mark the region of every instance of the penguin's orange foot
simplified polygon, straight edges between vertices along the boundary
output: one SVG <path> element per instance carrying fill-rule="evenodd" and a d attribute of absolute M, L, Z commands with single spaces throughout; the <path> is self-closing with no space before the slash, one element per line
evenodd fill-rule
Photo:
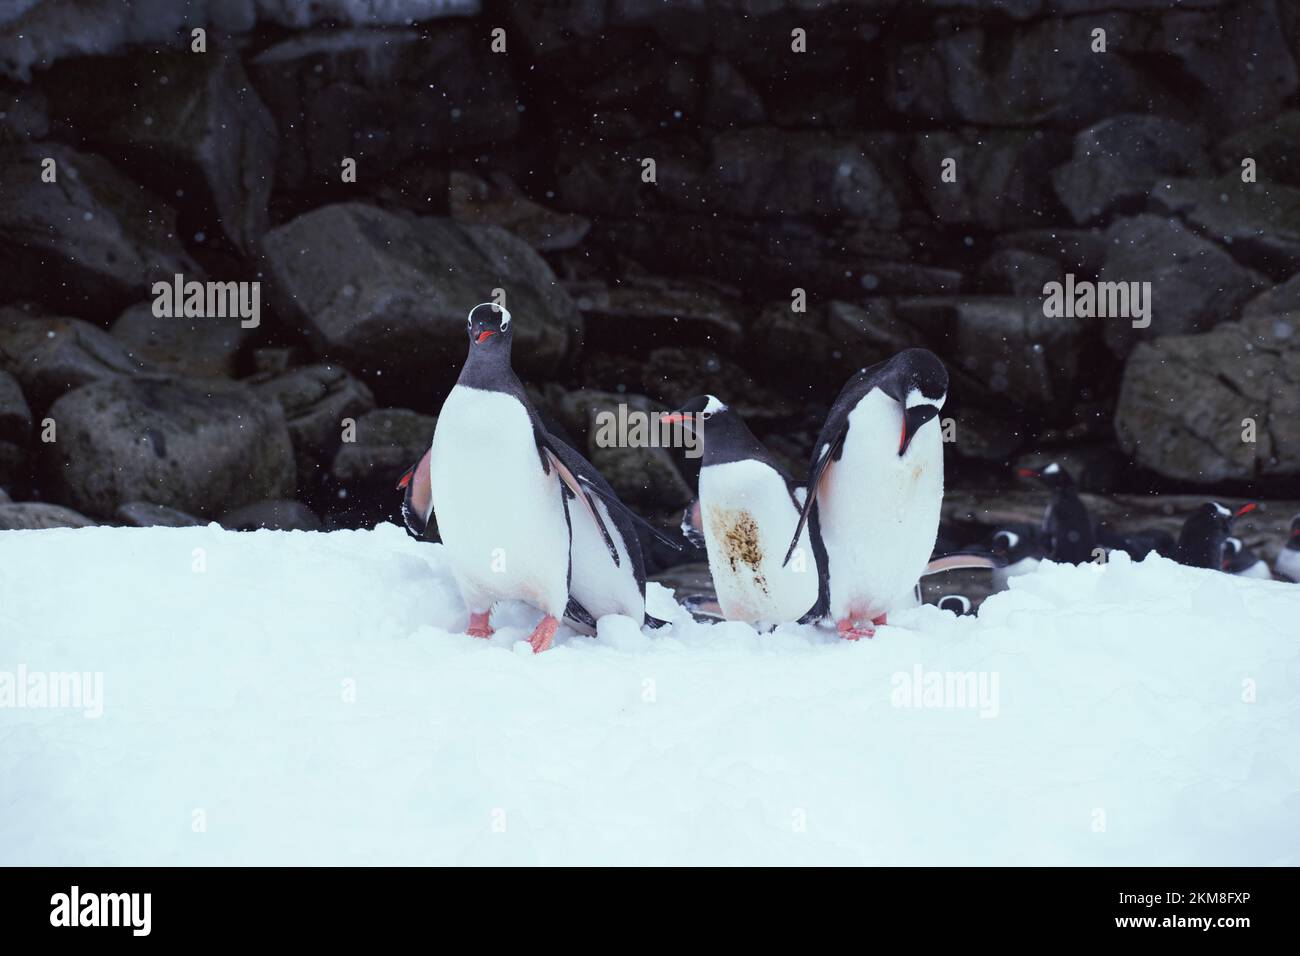
<path fill-rule="evenodd" d="M 485 612 L 481 613 L 471 613 L 469 625 L 465 633 L 469 636 L 477 638 L 490 638 L 494 632 L 489 623 L 490 612 Z"/>
<path fill-rule="evenodd" d="M 558 627 L 558 619 L 553 616 L 548 615 L 540 621 L 528 639 L 535 654 L 540 653 L 551 648 L 554 635 Z"/>
<path fill-rule="evenodd" d="M 875 626 L 885 626 L 887 623 L 887 614 L 882 614 L 872 620 L 872 624 Z"/>
<path fill-rule="evenodd" d="M 852 619 L 847 618 L 837 622 L 837 632 L 842 639 L 855 641 L 864 637 L 869 639 L 874 637 L 875 627 L 870 624 L 857 625 Z"/>

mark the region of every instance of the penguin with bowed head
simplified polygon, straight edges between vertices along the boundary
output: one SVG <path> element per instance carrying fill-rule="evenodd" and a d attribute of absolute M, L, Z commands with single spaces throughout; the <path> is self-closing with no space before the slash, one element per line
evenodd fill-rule
<path fill-rule="evenodd" d="M 876 626 L 886 624 L 889 611 L 909 605 L 917 583 L 927 568 L 937 538 L 943 493 L 943 446 L 938 415 L 947 396 L 948 374 L 937 356 L 925 349 L 911 348 L 854 375 L 839 394 L 817 439 L 807 485 L 808 493 L 785 558 L 788 564 L 815 509 L 826 556 L 827 608 L 842 638 L 853 640 L 874 635 Z"/>

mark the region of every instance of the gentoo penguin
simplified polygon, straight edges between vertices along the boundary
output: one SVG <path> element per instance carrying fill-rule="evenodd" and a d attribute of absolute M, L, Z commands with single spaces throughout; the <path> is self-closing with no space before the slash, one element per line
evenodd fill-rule
<path fill-rule="evenodd" d="M 697 521 L 701 529 L 719 607 L 727 620 L 774 624 L 803 620 L 816 610 L 823 595 L 824 557 L 814 518 L 797 538 L 802 557 L 785 565 L 781 560 L 799 519 L 805 497 L 735 411 L 711 394 L 690 399 L 677 410 L 662 417 L 665 422 L 680 423 L 703 441 L 703 455 L 699 476 L 698 518 L 690 511 L 682 529 L 691 537 Z"/>
<path fill-rule="evenodd" d="M 840 392 L 817 439 L 807 487 L 809 491 L 785 559 L 788 563 L 803 539 L 803 530 L 815 509 L 826 554 L 827 606 L 841 637 L 853 640 L 874 635 L 875 626 L 886 623 L 887 614 L 907 601 L 930 560 L 937 536 L 943 492 L 943 451 L 938 414 L 946 398 L 948 373 L 936 355 L 915 347 L 854 375 Z"/>
<path fill-rule="evenodd" d="M 1052 490 L 1052 497 L 1044 513 L 1041 532 L 1049 557 L 1056 562 L 1077 564 L 1094 560 L 1095 538 L 1090 518 L 1069 473 L 1057 463 L 1053 462 L 1040 470 L 1025 468 L 1018 469 L 1021 477 L 1034 478 Z"/>
<path fill-rule="evenodd" d="M 589 475 L 585 483 L 572 469 L 575 453 L 548 434 L 511 367 L 512 319 L 506 308 L 486 302 L 471 310 L 467 319 L 468 358 L 440 413 L 427 460 L 432 507 L 453 574 L 470 613 L 468 635 L 485 638 L 492 634 L 489 619 L 494 602 L 515 599 L 537 607 L 544 615 L 528 639 L 535 653 L 548 649 L 570 601 L 571 520 L 590 520 L 613 565 L 631 564 L 626 543 L 616 542 Z M 415 512 L 421 508 L 418 468 L 407 486 Z"/>
<path fill-rule="evenodd" d="M 937 601 L 937 607 L 941 610 L 949 611 L 959 616 L 973 614 L 973 605 L 969 598 L 963 595 L 953 594 L 944 596 Z"/>
<path fill-rule="evenodd" d="M 1027 525 L 1016 525 L 996 529 L 990 538 L 990 550 L 1006 562 L 1004 567 L 993 569 L 993 581 L 996 590 L 1005 590 L 1011 577 L 1029 573 L 1038 567 L 1044 555 L 1038 542 L 1037 529 Z"/>
<path fill-rule="evenodd" d="M 1279 576 L 1294 582 L 1300 582 L 1300 515 L 1296 515 L 1291 522 L 1287 541 L 1277 558 L 1275 564 L 1275 570 Z"/>
<path fill-rule="evenodd" d="M 1225 543 L 1231 532 L 1231 526 L 1235 518 L 1247 513 L 1255 508 L 1254 503 L 1245 505 L 1235 513 L 1217 502 L 1206 502 L 1193 511 L 1185 521 L 1180 533 L 1176 558 L 1178 562 L 1188 566 L 1223 570 Z"/>
<path fill-rule="evenodd" d="M 1161 556 L 1173 558 L 1176 553 L 1177 543 L 1171 534 L 1161 529 L 1142 529 L 1130 532 L 1116 532 L 1104 526 L 1098 529 L 1096 539 L 1098 543 L 1109 551 L 1122 550 L 1135 560 L 1142 560 L 1153 552 Z"/>
<path fill-rule="evenodd" d="M 1239 576 L 1272 580 L 1272 575 L 1266 562 L 1238 537 L 1228 537 L 1224 543 L 1223 571 Z"/>

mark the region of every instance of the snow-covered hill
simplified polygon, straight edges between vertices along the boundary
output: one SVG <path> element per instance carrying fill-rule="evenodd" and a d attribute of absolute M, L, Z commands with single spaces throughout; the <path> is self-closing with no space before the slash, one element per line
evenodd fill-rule
<path fill-rule="evenodd" d="M 533 620 L 526 608 L 504 608 L 490 643 L 462 636 L 465 617 L 436 546 L 413 543 L 394 525 L 367 532 L 237 534 L 213 527 L 192 529 L 89 529 L 0 533 L 0 702 L 18 676 L 86 673 L 85 690 L 102 680 L 102 698 L 54 709 L 14 696 L 0 710 L 0 864 L 289 863 L 867 863 L 1300 864 L 1300 587 L 1190 570 L 1157 558 L 1133 565 L 1120 555 L 1108 568 L 1047 566 L 962 620 L 929 606 L 905 613 L 870 642 L 842 643 L 829 631 L 793 626 L 762 636 L 743 624 L 699 625 L 679 610 L 670 629 L 645 633 L 619 620 L 594 639 L 561 631 L 556 650 L 534 657 L 522 640 Z M 656 590 L 657 614 L 671 614 L 667 591 Z"/>

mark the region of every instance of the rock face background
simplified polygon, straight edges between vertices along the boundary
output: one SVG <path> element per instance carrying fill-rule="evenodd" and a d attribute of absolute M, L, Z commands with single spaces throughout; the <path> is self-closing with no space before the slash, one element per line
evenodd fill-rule
<path fill-rule="evenodd" d="M 397 514 L 396 477 L 420 456 L 464 354 L 464 313 L 501 289 L 516 319 L 516 367 L 547 416 L 592 455 L 627 500 L 669 528 L 693 491 L 693 464 L 676 452 L 589 445 L 600 409 L 660 410 L 706 390 L 732 403 L 791 470 L 801 474 L 827 407 L 850 372 L 912 344 L 936 349 L 951 369 L 949 484 L 964 502 L 996 501 L 1013 485 L 1014 464 L 1057 457 L 1095 494 L 1300 497 L 1300 11 L 1281 0 L 859 0 L 855 2 L 572 0 L 568 2 L 193 0 L 187 3 L 20 0 L 0 8 L 0 486 L 5 528 L 95 521 L 142 524 L 218 519 L 232 527 L 354 527 Z M 179 273 L 196 280 L 261 281 L 261 325 L 245 330 L 236 318 L 155 318 L 150 287 Z M 1043 285 L 1074 278 L 1152 283 L 1152 322 L 1045 316 Z M 193 29 L 205 30 L 206 52 L 193 50 Z"/>

